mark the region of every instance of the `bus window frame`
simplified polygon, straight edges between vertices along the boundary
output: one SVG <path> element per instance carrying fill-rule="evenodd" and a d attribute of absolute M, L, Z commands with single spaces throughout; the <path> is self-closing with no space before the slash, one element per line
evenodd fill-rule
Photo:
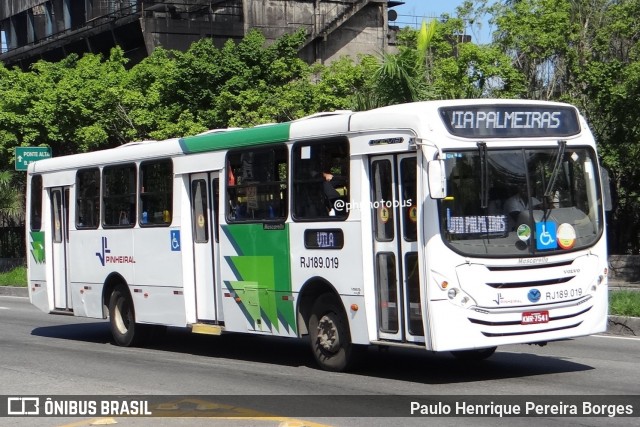
<path fill-rule="evenodd" d="M 174 177 L 174 167 L 172 158 L 159 158 L 155 159 L 142 161 L 138 166 L 137 204 L 139 208 L 137 211 L 137 222 L 141 228 L 169 227 L 172 222 L 174 207 L 173 183 Z M 170 165 L 170 173 L 167 179 L 169 191 L 168 193 L 160 191 L 147 191 L 144 186 L 144 173 L 143 168 L 151 164 L 168 164 Z M 143 196 L 164 198 L 168 198 L 168 209 L 162 209 L 162 222 L 152 222 L 152 218 L 148 218 L 146 223 L 143 222 L 143 214 L 145 206 L 143 200 Z M 168 221 L 166 214 L 168 211 Z M 147 215 L 151 215 L 150 211 Z"/>
<path fill-rule="evenodd" d="M 349 206 L 351 189 L 350 184 L 350 144 L 347 136 L 337 136 L 327 138 L 297 141 L 292 145 L 291 152 L 291 198 L 292 204 L 291 215 L 294 222 L 306 222 L 345 221 L 349 218 L 350 211 L 347 207 Z M 346 214 L 331 216 L 328 210 L 326 215 L 315 215 L 303 216 L 298 213 L 298 208 L 302 205 L 309 205 L 308 200 L 304 201 L 299 200 L 297 188 L 299 186 L 313 184 L 324 184 L 321 174 L 326 171 L 315 171 L 318 175 L 316 180 L 314 176 L 308 179 L 297 179 L 298 168 L 302 168 L 299 163 L 298 155 L 302 153 L 297 148 L 304 147 L 315 147 L 330 144 L 343 144 L 347 151 L 343 167 L 346 167 L 346 174 L 342 176 L 345 180 L 343 187 L 345 189 L 345 195 L 341 197 Z M 308 160 L 316 161 L 318 169 L 323 169 L 321 158 L 315 159 L 309 158 Z M 317 210 L 321 209 L 321 206 L 313 206 Z"/>
<path fill-rule="evenodd" d="M 43 227 L 42 224 L 43 202 L 43 179 L 41 174 L 31 176 L 29 208 L 30 210 L 29 223 L 30 231 L 37 232 L 41 231 Z M 39 203 L 34 203 L 34 196 L 35 194 Z M 38 181 L 37 188 L 34 183 L 37 179 Z M 37 221 L 38 227 L 33 227 Z"/>
<path fill-rule="evenodd" d="M 101 216 L 103 229 L 133 228 L 137 222 L 134 219 L 138 210 L 137 202 L 138 196 L 138 179 L 137 181 L 138 174 L 136 162 L 125 163 L 106 165 L 102 168 L 102 184 L 101 203 L 102 209 Z M 133 179 L 133 194 L 130 187 L 128 193 L 108 194 L 106 190 L 107 182 L 106 173 L 117 169 L 132 169 L 134 174 Z M 128 215 L 126 210 L 119 209 L 117 224 L 107 224 L 105 221 L 108 208 L 107 199 L 121 198 L 126 199 L 127 197 L 133 200 L 133 203 L 130 203 Z M 128 223 L 123 223 L 124 219 Z"/>
<path fill-rule="evenodd" d="M 288 198 L 289 200 L 289 180 L 290 162 L 288 145 L 284 143 L 246 147 L 227 151 L 225 158 L 226 171 L 225 198 L 225 218 L 228 224 L 274 223 L 283 223 L 287 220 L 289 213 Z M 233 206 L 233 201 L 237 201 L 240 196 L 236 195 L 232 196 L 231 191 L 245 190 L 249 188 L 255 187 L 257 192 L 258 187 L 268 188 L 273 186 L 280 186 L 280 193 L 284 195 L 280 201 L 280 206 L 285 208 L 283 214 L 272 218 L 262 216 L 257 218 L 238 218 L 237 210 L 241 207 L 239 205 Z M 242 165 L 234 170 L 231 163 L 230 158 L 239 154 L 250 153 L 254 155 L 269 152 L 267 151 L 273 150 L 275 154 L 274 161 L 274 167 L 279 169 L 278 154 L 284 154 L 283 158 L 285 162 L 285 180 L 273 180 L 266 182 L 260 182 L 252 181 L 246 185 L 244 182 L 238 183 L 240 176 L 237 172 L 242 170 Z M 268 193 L 257 193 L 256 196 Z M 272 196 L 277 193 L 269 192 Z M 278 150 L 282 150 L 282 153 L 277 153 Z M 232 213 L 235 209 L 236 213 Z"/>
<path fill-rule="evenodd" d="M 101 210 L 102 212 L 101 193 L 102 175 L 99 167 L 91 167 L 89 168 L 81 168 L 76 170 L 76 183 L 75 200 L 76 204 L 75 221 L 75 226 L 77 230 L 94 230 L 98 229 L 102 221 Z M 97 197 L 96 197 L 98 205 L 97 219 L 94 225 L 85 225 L 79 221 L 79 215 L 83 210 L 79 208 L 81 206 L 80 202 L 88 199 L 80 196 L 80 184 L 79 177 L 82 172 L 88 172 L 90 171 L 97 171 Z"/>

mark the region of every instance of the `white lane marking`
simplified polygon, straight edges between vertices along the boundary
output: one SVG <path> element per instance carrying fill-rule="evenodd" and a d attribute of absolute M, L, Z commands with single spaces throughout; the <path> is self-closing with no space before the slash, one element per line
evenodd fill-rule
<path fill-rule="evenodd" d="M 640 340 L 640 337 L 635 336 L 628 336 L 610 335 L 606 335 L 596 334 L 598 335 L 593 335 L 593 337 L 604 338 L 614 339 L 627 340 Z"/>

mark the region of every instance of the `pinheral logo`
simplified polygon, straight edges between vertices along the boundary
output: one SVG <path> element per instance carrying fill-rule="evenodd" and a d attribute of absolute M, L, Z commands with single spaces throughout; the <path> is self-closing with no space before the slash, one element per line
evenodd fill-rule
<path fill-rule="evenodd" d="M 111 249 L 108 248 L 108 242 L 107 237 L 101 237 L 101 251 L 95 253 L 99 260 L 102 266 L 104 266 L 107 264 L 131 264 L 135 263 L 134 257 L 130 255 L 111 255 Z"/>

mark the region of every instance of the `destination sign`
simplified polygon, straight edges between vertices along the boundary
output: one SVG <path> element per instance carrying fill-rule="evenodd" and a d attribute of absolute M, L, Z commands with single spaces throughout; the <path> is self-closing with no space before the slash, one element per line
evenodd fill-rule
<path fill-rule="evenodd" d="M 566 137 L 580 133 L 580 125 L 576 109 L 572 107 L 558 106 L 523 105 L 477 105 L 475 106 L 443 107 L 440 112 L 443 121 L 449 132 L 454 135 L 467 138 L 511 138 L 534 137 Z"/>
<path fill-rule="evenodd" d="M 341 229 L 311 229 L 309 230 L 305 230 L 304 237 L 305 248 L 310 249 L 342 249 L 344 245 L 344 237 Z"/>
<path fill-rule="evenodd" d="M 447 217 L 447 230 L 449 234 L 464 235 L 467 237 L 486 236 L 499 237 L 505 237 L 508 235 L 507 224 L 507 217 L 504 215 L 494 215 L 490 216 L 462 216 L 458 217 L 450 216 Z"/>

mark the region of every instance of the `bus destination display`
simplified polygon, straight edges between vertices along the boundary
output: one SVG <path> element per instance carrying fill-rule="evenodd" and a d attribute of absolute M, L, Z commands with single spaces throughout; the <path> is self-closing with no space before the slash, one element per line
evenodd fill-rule
<path fill-rule="evenodd" d="M 547 106 L 525 105 L 478 105 L 441 108 L 440 115 L 447 129 L 452 135 L 469 138 L 483 137 L 487 138 L 556 137 L 566 137 L 580 132 L 580 125 L 576 110 L 570 107 L 558 106 L 551 107 Z"/>

